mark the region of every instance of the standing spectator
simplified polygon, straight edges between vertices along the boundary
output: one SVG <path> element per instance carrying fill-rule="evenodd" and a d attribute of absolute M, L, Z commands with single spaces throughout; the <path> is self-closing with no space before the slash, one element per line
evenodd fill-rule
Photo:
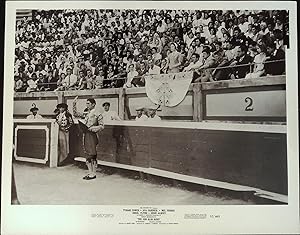
<path fill-rule="evenodd" d="M 176 49 L 176 45 L 173 43 L 170 44 L 170 49 L 171 53 L 167 56 L 168 60 L 168 73 L 178 73 L 179 71 L 179 67 L 180 67 L 182 62 L 181 59 L 182 59 L 181 55 Z"/>

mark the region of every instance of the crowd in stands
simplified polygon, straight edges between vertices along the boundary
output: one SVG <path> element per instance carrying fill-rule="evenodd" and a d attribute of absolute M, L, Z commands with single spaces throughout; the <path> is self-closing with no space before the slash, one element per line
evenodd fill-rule
<path fill-rule="evenodd" d="M 271 11 L 262 11 L 182 10 L 66 10 L 32 11 L 32 19 L 17 20 L 15 40 L 15 91 L 20 92 L 96 89 L 122 87 L 126 88 L 144 86 L 146 75 L 174 73 L 189 71 L 194 71 L 193 82 L 210 82 L 229 79 L 256 78 L 266 75 L 279 75 L 285 73 L 285 47 L 289 42 L 288 12 L 275 10 Z"/>

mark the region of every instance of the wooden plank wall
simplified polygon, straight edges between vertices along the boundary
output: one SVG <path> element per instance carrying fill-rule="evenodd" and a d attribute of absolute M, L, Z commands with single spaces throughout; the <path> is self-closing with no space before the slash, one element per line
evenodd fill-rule
<path fill-rule="evenodd" d="M 106 126 L 104 131 L 99 134 L 100 142 L 98 149 L 98 159 L 100 160 L 136 166 L 155 168 L 177 173 L 209 179 L 250 186 L 287 195 L 287 169 L 286 134 L 272 133 L 231 131 L 176 128 L 125 126 Z M 70 148 L 74 157 L 83 156 L 80 134 L 76 128 L 74 128 L 70 138 Z"/>

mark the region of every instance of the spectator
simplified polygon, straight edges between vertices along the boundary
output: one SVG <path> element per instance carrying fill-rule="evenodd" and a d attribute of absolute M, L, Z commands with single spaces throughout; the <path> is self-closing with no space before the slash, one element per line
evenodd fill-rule
<path fill-rule="evenodd" d="M 23 87 L 23 82 L 21 78 L 22 77 L 16 76 L 14 76 L 15 82 L 14 90 L 17 92 L 24 90 L 22 89 Z"/>
<path fill-rule="evenodd" d="M 91 69 L 87 69 L 87 75 L 85 79 L 86 83 L 87 90 L 88 89 L 94 89 L 95 87 L 95 75 L 93 75 Z"/>
<path fill-rule="evenodd" d="M 203 64 L 197 71 L 197 72 L 200 76 L 194 81 L 197 82 L 201 82 L 214 81 L 212 76 L 212 72 L 210 68 L 214 67 L 215 65 L 215 60 L 213 56 L 212 56 L 210 51 L 208 48 L 204 48 L 206 49 L 203 49 Z"/>
<path fill-rule="evenodd" d="M 104 112 L 102 114 L 103 118 L 103 122 L 106 123 L 109 121 L 115 120 L 120 121 L 121 121 L 121 119 L 115 111 L 111 111 L 110 108 L 110 103 L 108 102 L 104 102 L 106 103 L 103 103 Z"/>
<path fill-rule="evenodd" d="M 266 45 L 260 45 L 256 47 L 258 48 L 257 49 L 258 53 L 254 58 L 254 65 L 253 72 L 249 73 L 245 76 L 246 79 L 257 78 L 262 76 L 265 72 L 265 66 L 264 64 L 267 58 L 266 54 L 267 50 L 265 46 Z"/>
<path fill-rule="evenodd" d="M 247 50 L 246 46 L 242 45 L 241 45 L 237 47 L 236 54 L 236 58 L 231 62 L 230 66 L 238 65 L 236 67 L 232 69 L 231 75 L 230 78 L 233 79 L 238 79 L 245 78 L 246 76 L 246 74 L 250 72 L 250 63 L 252 63 L 252 58 L 247 54 Z"/>
<path fill-rule="evenodd" d="M 267 75 L 282 75 L 285 71 L 285 61 L 283 61 L 285 58 L 285 51 L 280 48 L 276 49 L 276 47 L 275 43 L 271 43 L 267 45 L 267 49 L 268 55 L 265 66 L 265 70 Z"/>
<path fill-rule="evenodd" d="M 194 71 L 198 69 L 202 66 L 202 62 L 198 59 L 200 58 L 199 54 L 195 53 L 194 53 L 191 58 L 191 61 L 188 66 L 187 66 L 182 70 L 185 71 Z"/>
<path fill-rule="evenodd" d="M 168 58 L 168 73 L 178 73 L 180 71 L 179 68 L 180 67 L 182 62 L 181 59 L 182 59 L 181 55 L 176 49 L 176 45 L 173 43 L 170 44 L 170 49 L 171 53 L 167 56 Z"/>
<path fill-rule="evenodd" d="M 134 65 L 132 63 L 129 67 L 129 71 L 127 75 L 127 79 L 125 84 L 124 85 L 125 88 L 131 88 L 132 86 L 132 80 L 136 77 L 138 76 L 138 72 L 134 69 Z"/>
<path fill-rule="evenodd" d="M 36 73 L 38 78 L 42 72 L 44 81 L 58 81 L 58 85 L 45 85 L 45 90 L 67 89 L 61 87 L 61 77 L 65 77 L 67 67 L 72 69 L 72 74 L 78 77 L 81 70 L 86 77 L 89 68 L 93 76 L 99 76 L 99 66 L 103 68 L 105 77 L 103 88 L 118 87 L 122 85 L 120 77 L 126 76 L 121 62 L 126 63 L 126 73 L 129 73 L 129 66 L 136 63 L 136 70 L 140 71 L 141 63 L 145 60 L 154 59 L 154 63 L 161 68 L 161 73 L 175 73 L 180 72 L 189 65 L 191 56 L 195 53 L 199 54 L 201 62 L 205 53 L 203 43 L 214 51 L 214 43 L 221 41 L 224 53 L 230 65 L 234 57 L 234 46 L 245 45 L 247 49 L 246 54 L 255 56 L 254 41 L 257 45 L 276 43 L 276 49 L 285 50 L 283 45 L 288 44 L 288 11 L 267 11 L 262 10 L 254 11 L 179 10 L 164 10 L 160 11 L 148 10 L 141 14 L 138 10 L 62 10 L 42 11 L 32 10 L 33 21 L 27 20 L 17 24 L 15 39 L 16 43 L 15 56 L 15 76 L 19 76 L 23 83 L 23 88 L 19 88 L 21 83 L 16 91 L 27 91 L 27 79 L 31 78 L 32 74 Z M 167 59 L 168 70 L 166 70 L 165 59 Z M 77 82 L 75 89 L 80 89 Z M 149 70 L 148 63 L 145 70 Z M 218 67 L 222 64 L 217 61 Z M 112 65 L 112 71 L 108 68 Z"/>
<path fill-rule="evenodd" d="M 155 66 L 154 59 L 150 59 L 149 62 L 149 71 L 146 73 L 149 75 L 155 75 L 160 74 L 160 67 L 156 65 Z"/>
<path fill-rule="evenodd" d="M 33 73 L 31 78 L 28 79 L 27 82 L 28 87 L 27 87 L 26 91 L 27 93 L 31 92 L 38 91 L 37 81 L 38 83 L 38 81 L 36 73 Z"/>

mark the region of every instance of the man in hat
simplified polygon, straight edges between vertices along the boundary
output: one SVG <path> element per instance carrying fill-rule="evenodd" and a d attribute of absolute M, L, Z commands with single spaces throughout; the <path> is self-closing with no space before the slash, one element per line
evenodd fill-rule
<path fill-rule="evenodd" d="M 95 109 L 96 101 L 92 98 L 88 98 L 86 102 L 86 108 L 83 113 L 77 111 L 77 103 L 78 95 L 73 102 L 73 113 L 75 117 L 78 117 L 84 119 L 79 124 L 85 128 L 82 128 L 83 132 L 83 145 L 84 151 L 86 158 L 86 164 L 88 168 L 89 172 L 86 176 L 83 177 L 84 180 L 90 180 L 96 178 L 97 155 L 96 147 L 98 143 L 97 131 L 98 132 L 104 129 L 103 116 Z"/>
<path fill-rule="evenodd" d="M 104 102 L 102 106 L 103 106 L 104 110 L 104 112 L 102 114 L 103 118 L 103 122 L 106 123 L 107 121 L 110 122 L 108 121 L 114 120 L 121 121 L 121 119 L 115 111 L 111 111 L 110 108 L 110 103 L 108 102 Z"/>
<path fill-rule="evenodd" d="M 72 116 L 69 112 L 68 109 L 68 105 L 65 103 L 61 103 L 56 106 L 57 112 L 56 117 L 56 121 L 59 126 L 58 141 L 58 162 L 59 166 L 62 166 L 70 160 L 70 158 L 68 158 L 69 150 L 69 130 L 73 124 L 73 120 Z"/>
<path fill-rule="evenodd" d="M 161 118 L 157 115 L 156 110 L 157 112 L 158 107 L 154 106 L 149 106 L 148 109 L 148 117 L 147 121 L 161 121 Z"/>
<path fill-rule="evenodd" d="M 137 111 L 137 115 L 135 119 L 137 121 L 146 121 L 148 120 L 148 116 L 145 114 L 145 110 L 144 107 L 139 107 L 135 110 Z"/>
<path fill-rule="evenodd" d="M 33 113 L 29 115 L 25 118 L 27 119 L 31 119 L 29 120 L 36 119 L 42 119 L 43 117 L 39 114 L 38 113 L 39 109 L 35 106 L 31 108 L 30 111 L 31 112 Z"/>

